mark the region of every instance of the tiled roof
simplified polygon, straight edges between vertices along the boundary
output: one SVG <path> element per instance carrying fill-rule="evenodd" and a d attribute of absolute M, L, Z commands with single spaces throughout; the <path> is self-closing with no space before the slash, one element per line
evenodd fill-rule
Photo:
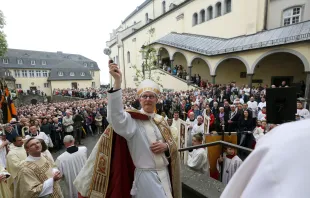
<path fill-rule="evenodd" d="M 37 69 L 51 69 L 57 67 L 57 65 L 63 62 L 68 60 L 72 61 L 76 63 L 75 66 L 84 67 L 84 63 L 88 64 L 89 69 L 94 70 L 99 70 L 99 68 L 96 62 L 81 55 L 75 54 L 71 54 L 59 52 L 51 52 L 37 51 L 29 50 L 13 49 L 9 49 L 4 57 L 9 59 L 9 63 L 4 65 L 1 59 L 0 63 L 0 67 L 9 68 L 23 68 L 32 69 L 30 68 Z M 36 61 L 36 65 L 31 65 L 31 61 Z M 22 60 L 23 64 L 18 64 L 18 60 Z M 42 65 L 42 61 L 46 61 L 46 65 Z M 92 63 L 93 67 L 89 67 Z"/>
<path fill-rule="evenodd" d="M 193 52 L 210 56 L 248 50 L 261 48 L 280 45 L 298 42 L 303 41 L 310 40 L 310 21 L 300 23 L 275 29 L 264 31 L 251 35 L 241 36 L 228 39 L 213 37 L 198 35 L 183 33 L 184 34 L 175 33 L 171 33 L 157 40 L 152 43 L 157 43 Z"/>

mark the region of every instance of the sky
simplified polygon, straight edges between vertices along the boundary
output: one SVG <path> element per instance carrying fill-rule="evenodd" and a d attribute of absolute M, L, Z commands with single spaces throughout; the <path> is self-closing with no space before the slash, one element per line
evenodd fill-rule
<path fill-rule="evenodd" d="M 141 4 L 145 0 L 53 0 L 0 0 L 0 8 L 5 16 L 6 24 L 4 31 L 7 36 L 8 48 L 55 52 L 60 51 L 64 53 L 80 54 L 97 62 L 101 70 L 101 84 L 109 84 L 108 61 L 108 57 L 103 54 L 103 50 L 106 46 L 106 42 L 110 38 L 109 34 L 112 30 L 117 28 L 121 23 L 134 9 Z"/>

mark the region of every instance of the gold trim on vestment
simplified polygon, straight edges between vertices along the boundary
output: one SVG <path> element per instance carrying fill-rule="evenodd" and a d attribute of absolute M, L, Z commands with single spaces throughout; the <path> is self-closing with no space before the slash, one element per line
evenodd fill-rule
<path fill-rule="evenodd" d="M 153 120 L 159 129 L 162 135 L 166 142 L 169 146 L 170 158 L 171 174 L 172 182 L 171 180 L 172 187 L 173 193 L 172 191 L 173 197 L 174 198 L 182 198 L 181 187 L 180 167 L 180 160 L 176 143 L 174 141 L 170 129 L 168 125 L 165 121 L 163 117 L 161 117 L 161 119 L 154 118 Z"/>
<path fill-rule="evenodd" d="M 112 148 L 113 133 L 113 129 L 110 124 L 101 136 L 100 138 L 99 149 L 97 153 L 94 171 L 92 177 L 92 181 L 91 183 L 88 197 L 91 198 L 105 198 L 106 196 L 108 187 L 110 171 L 111 158 Z"/>
<path fill-rule="evenodd" d="M 140 94 L 144 92 L 149 91 L 156 93 L 158 96 L 160 94 L 160 90 L 157 89 L 152 87 L 143 87 L 145 88 L 141 88 L 141 89 L 137 91 L 137 95 L 139 96 Z"/>

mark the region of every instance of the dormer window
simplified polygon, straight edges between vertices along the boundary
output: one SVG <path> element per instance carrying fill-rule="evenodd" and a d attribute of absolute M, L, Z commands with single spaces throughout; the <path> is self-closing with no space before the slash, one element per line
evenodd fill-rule
<path fill-rule="evenodd" d="M 70 76 L 75 76 L 75 73 L 74 72 L 70 72 Z"/>
<path fill-rule="evenodd" d="M 85 73 L 83 72 L 81 72 L 81 76 L 85 76 Z"/>
<path fill-rule="evenodd" d="M 292 8 L 286 9 L 283 13 L 283 25 L 285 26 L 298 23 L 301 22 L 302 11 L 301 7 L 294 7 Z"/>
<path fill-rule="evenodd" d="M 31 65 L 35 65 L 36 63 L 36 61 L 35 60 L 31 60 Z"/>
<path fill-rule="evenodd" d="M 17 62 L 19 65 L 23 64 L 23 60 L 22 59 L 18 59 Z"/>
<path fill-rule="evenodd" d="M 8 59 L 3 59 L 3 64 L 8 64 L 9 60 L 8 62 Z"/>
<path fill-rule="evenodd" d="M 42 60 L 42 65 L 46 65 L 46 61 L 44 60 Z"/>
<path fill-rule="evenodd" d="M 94 64 L 92 63 L 91 62 L 90 67 L 94 67 Z"/>
<path fill-rule="evenodd" d="M 89 65 L 86 63 L 84 63 L 84 67 L 87 67 Z"/>
<path fill-rule="evenodd" d="M 65 74 L 61 71 L 59 71 L 58 74 L 58 76 L 63 76 Z"/>

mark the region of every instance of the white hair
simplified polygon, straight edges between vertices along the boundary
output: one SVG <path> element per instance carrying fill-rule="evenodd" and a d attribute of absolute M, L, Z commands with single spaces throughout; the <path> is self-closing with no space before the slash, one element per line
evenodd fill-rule
<path fill-rule="evenodd" d="M 74 137 L 71 135 L 66 135 L 64 138 L 63 142 L 66 143 L 72 142 L 75 141 Z"/>

